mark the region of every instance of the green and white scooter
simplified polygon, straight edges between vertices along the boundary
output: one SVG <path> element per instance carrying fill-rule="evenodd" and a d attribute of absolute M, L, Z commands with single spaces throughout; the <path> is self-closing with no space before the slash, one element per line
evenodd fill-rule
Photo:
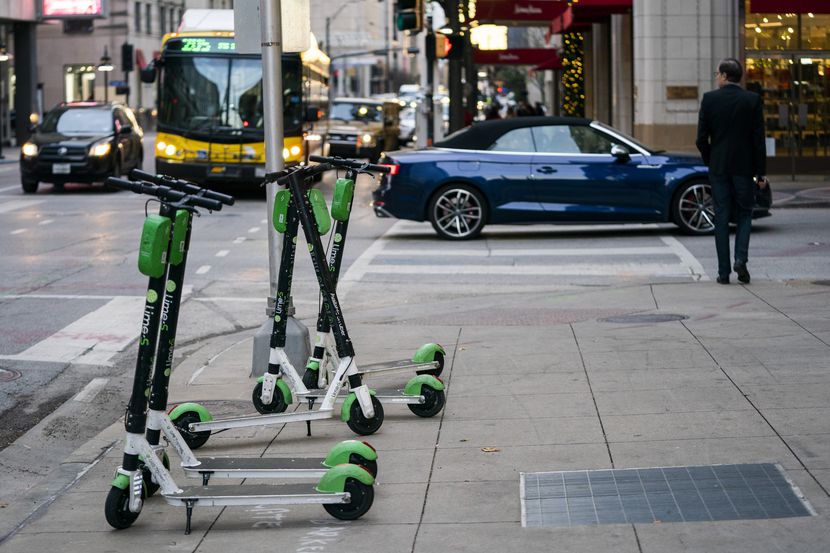
<path fill-rule="evenodd" d="M 190 477 L 201 477 L 204 485 L 208 484 L 211 477 L 228 478 L 320 478 L 332 467 L 347 462 L 365 467 L 373 477 L 377 477 L 377 453 L 369 443 L 355 440 L 345 440 L 334 446 L 325 457 L 269 457 L 261 458 L 221 456 L 196 458 L 188 443 L 198 443 L 202 436 L 185 430 L 180 433 L 180 428 L 211 414 L 198 403 L 178 404 L 168 413 L 168 396 L 179 310 L 181 303 L 184 277 L 192 227 L 192 213 L 187 210 L 178 210 L 170 234 L 170 254 L 156 270 L 166 273 L 165 295 L 161 305 L 161 320 L 149 404 L 146 436 L 149 444 L 162 453 L 162 461 L 169 464 L 159 440 L 162 435 L 178 454 L 185 474 Z M 191 194 L 217 200 L 226 205 L 234 204 L 233 197 L 200 187 L 192 183 L 170 177 L 134 170 L 129 174 L 132 179 L 169 187 Z M 158 488 L 158 483 L 153 482 L 147 469 L 144 474 L 149 496 Z M 172 420 L 182 425 L 178 429 Z"/>
<path fill-rule="evenodd" d="M 313 402 L 321 397 L 340 361 L 331 333 L 331 327 L 325 307 L 321 306 L 317 321 L 317 332 L 314 350 L 307 364 L 304 376 L 300 379 L 296 370 L 289 362 L 281 365 L 281 375 L 275 375 L 268 372 L 260 378 L 252 393 L 253 404 L 260 413 L 282 412 L 289 406 L 288 398 Z M 444 384 L 437 378 L 443 368 L 445 351 L 439 344 L 429 343 L 420 347 L 412 359 L 374 364 L 360 367 L 360 375 L 365 377 L 396 372 L 417 372 L 401 390 L 375 390 L 375 396 L 384 404 L 406 404 L 413 413 L 422 417 L 432 417 L 441 411 L 445 404 Z M 335 221 L 333 238 L 328 265 L 329 271 L 335 284 L 338 280 L 344 252 L 354 192 L 355 181 L 360 173 L 389 172 L 389 167 L 334 157 L 311 156 L 311 161 L 325 163 L 337 168 L 346 170 L 345 177 L 336 180 L 331 208 L 332 217 Z M 285 388 L 285 380 L 288 384 L 288 393 L 280 387 Z M 281 213 L 275 213 L 275 220 L 279 219 Z M 323 227 L 330 227 L 330 222 Z"/>
<path fill-rule="evenodd" d="M 316 484 L 265 485 L 251 486 L 196 486 L 180 488 L 146 437 L 148 399 L 151 392 L 151 373 L 161 319 L 161 306 L 165 292 L 165 261 L 169 253 L 171 228 L 180 210 L 192 211 L 199 207 L 214 210 L 221 209 L 222 203 L 214 199 L 191 195 L 167 187 L 110 178 L 106 184 L 159 198 L 161 202 L 159 214 L 145 218 L 139 257 L 139 269 L 150 276 L 142 321 L 133 386 L 125 417 L 126 438 L 123 459 L 112 482 L 105 504 L 105 518 L 115 529 L 125 529 L 132 525 L 140 514 L 145 496 L 144 467 L 148 469 L 166 502 L 186 509 L 186 533 L 190 532 L 193 506 L 229 506 L 279 504 L 322 504 L 331 515 L 342 520 L 353 520 L 365 514 L 372 506 L 374 477 L 365 469 L 353 464 L 342 464 L 329 469 Z"/>
<path fill-rule="evenodd" d="M 305 190 L 305 181 L 334 167 L 322 163 L 321 165 L 292 167 L 277 175 L 266 175 L 287 188 L 278 192 L 275 201 L 275 213 L 279 214 L 276 227 L 283 235 L 283 244 L 278 277 L 274 319 L 267 372 L 271 377 L 263 381 L 263 387 L 274 385 L 268 392 L 278 389 L 286 404 L 292 403 L 291 388 L 281 379 L 275 378 L 282 373 L 290 378 L 292 374 L 297 376 L 291 387 L 300 391 L 304 387 L 296 371 L 282 371 L 291 365 L 284 350 L 286 339 L 286 329 L 298 230 L 302 226 L 325 307 L 331 320 L 338 355 L 341 360 L 319 405 L 315 410 L 311 404 L 308 411 L 285 413 L 281 412 L 216 420 L 202 420 L 188 424 L 188 431 L 198 433 L 238 428 L 299 422 L 307 423 L 309 435 L 311 421 L 329 419 L 336 416 L 335 405 L 342 387 L 348 383 L 349 391 L 339 411 L 340 418 L 358 435 L 371 435 L 381 427 L 384 413 L 382 404 L 362 381 L 361 374 L 354 357 L 354 352 L 321 241 L 321 230 L 326 230 L 328 211 L 320 190 Z"/>

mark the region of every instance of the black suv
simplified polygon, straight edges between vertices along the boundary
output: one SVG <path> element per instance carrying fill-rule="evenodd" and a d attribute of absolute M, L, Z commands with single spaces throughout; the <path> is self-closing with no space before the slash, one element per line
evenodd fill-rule
<path fill-rule="evenodd" d="M 142 140 L 143 132 L 131 110 L 123 105 L 95 102 L 61 103 L 48 113 L 41 124 L 36 127 L 32 136 L 22 147 L 20 160 L 22 187 L 25 193 L 35 193 L 40 182 L 48 182 L 60 186 L 67 182 L 102 182 L 109 176 L 119 176 L 142 165 L 143 153 Z"/>

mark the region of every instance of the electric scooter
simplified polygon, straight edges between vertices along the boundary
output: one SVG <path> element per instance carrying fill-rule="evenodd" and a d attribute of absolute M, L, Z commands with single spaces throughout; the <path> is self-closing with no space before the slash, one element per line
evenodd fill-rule
<path fill-rule="evenodd" d="M 167 259 L 165 293 L 161 308 L 161 320 L 149 404 L 146 437 L 151 446 L 162 453 L 161 460 L 169 467 L 164 446 L 159 446 L 161 434 L 177 452 L 186 476 L 201 477 L 203 485 L 207 485 L 211 477 L 240 478 L 320 478 L 331 467 L 348 462 L 366 467 L 373 477 L 377 477 L 377 454 L 370 444 L 354 440 L 346 440 L 334 446 L 325 457 L 276 457 L 258 458 L 225 456 L 196 458 L 188 443 L 198 443 L 202 436 L 188 432 L 185 438 L 173 423 L 174 418 L 183 428 L 188 420 L 192 421 L 202 407 L 195 403 L 178 404 L 168 415 L 167 410 L 170 376 L 172 372 L 173 356 L 185 269 L 192 228 L 192 213 L 187 210 L 178 210 L 171 235 L 170 255 Z M 155 175 L 134 169 L 130 174 L 131 179 L 169 187 L 188 193 L 217 200 L 228 206 L 234 203 L 233 197 L 199 187 L 193 183 L 161 175 Z M 145 468 L 144 477 L 149 497 L 158 489 L 158 483 L 153 481 L 149 469 Z"/>
<path fill-rule="evenodd" d="M 274 225 L 283 235 L 283 241 L 267 372 L 270 377 L 262 382 L 268 394 L 277 390 L 287 405 L 291 402 L 291 389 L 278 375 L 282 374 L 287 378 L 294 378 L 291 388 L 302 391 L 304 387 L 296 371 L 284 370 L 291 364 L 284 350 L 286 339 L 286 329 L 298 230 L 302 226 L 325 307 L 332 324 L 336 347 L 340 362 L 318 408 L 314 409 L 310 400 L 308 411 L 287 413 L 280 412 L 218 420 L 202 420 L 188 424 L 190 432 L 200 432 L 295 422 L 306 422 L 309 436 L 312 421 L 329 419 L 335 416 L 335 403 L 342 388 L 348 380 L 349 392 L 340 408 L 340 418 L 358 435 L 371 435 L 381 427 L 383 420 L 383 408 L 381 403 L 362 381 L 335 288 L 327 263 L 321 237 L 331 227 L 325 200 L 318 189 L 304 190 L 305 181 L 334 168 L 330 165 L 322 164 L 313 166 L 296 166 L 279 173 L 266 175 L 266 180 L 286 187 L 275 196 Z"/>
<path fill-rule="evenodd" d="M 122 463 L 115 475 L 105 503 L 105 515 L 109 524 L 117 529 L 127 528 L 135 522 L 143 505 L 145 490 L 142 463 L 148 467 L 153 479 L 159 484 L 162 497 L 171 505 L 186 507 L 186 534 L 190 534 L 192 513 L 195 505 L 214 506 L 280 504 L 321 504 L 334 517 L 345 520 L 360 518 L 371 507 L 374 496 L 372 475 L 361 467 L 344 463 L 329 469 L 317 484 L 303 484 L 256 486 L 198 486 L 179 488 L 145 436 L 151 372 L 161 318 L 160 302 L 165 294 L 165 262 L 170 253 L 169 249 L 171 226 L 179 210 L 193 211 L 199 207 L 214 210 L 221 209 L 222 203 L 214 199 L 191 195 L 167 187 L 110 178 L 106 184 L 159 198 L 161 203 L 160 212 L 145 219 L 139 254 L 139 270 L 149 278 L 132 390 L 125 417 L 126 441 Z"/>
<path fill-rule="evenodd" d="M 376 390 L 376 397 L 384 404 L 391 403 L 406 404 L 413 413 L 422 417 L 431 417 L 440 412 L 445 403 L 444 384 L 436 377 L 442 372 L 445 351 L 439 344 L 431 343 L 421 346 L 413 358 L 360 367 L 361 376 L 366 376 L 414 370 L 417 374 L 400 390 Z M 325 163 L 346 170 L 345 178 L 337 178 L 330 212 L 335 223 L 328 267 L 335 285 L 339 277 L 351 211 L 355 182 L 359 173 L 389 172 L 389 167 L 333 157 L 311 156 L 310 161 Z M 292 398 L 314 402 L 323 394 L 318 389 L 326 388 L 332 373 L 340 363 L 330 334 L 331 326 L 325 309 L 322 305 L 317 318 L 317 334 L 313 353 L 307 364 L 301 387 L 297 385 L 299 379 L 296 369 L 290 364 L 281 367 L 283 376 L 288 381 Z M 288 394 L 275 392 L 280 376 L 267 373 L 259 378 L 252 394 L 253 404 L 259 413 L 283 412 L 289 405 L 285 400 Z"/>

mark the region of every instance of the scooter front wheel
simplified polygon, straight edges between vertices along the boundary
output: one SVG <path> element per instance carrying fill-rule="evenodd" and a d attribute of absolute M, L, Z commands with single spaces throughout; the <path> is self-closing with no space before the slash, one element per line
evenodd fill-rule
<path fill-rule="evenodd" d="M 206 443 L 211 434 L 210 430 L 192 432 L 188 426 L 192 423 L 202 422 L 199 414 L 194 411 L 187 411 L 172 421 L 181 435 L 188 447 L 193 450 L 197 449 Z"/>
<path fill-rule="evenodd" d="M 347 424 L 352 431 L 360 435 L 370 435 L 375 433 L 382 425 L 384 416 L 383 407 L 379 400 L 375 396 L 371 396 L 372 403 L 375 413 L 374 417 L 370 418 L 365 417 L 358 401 L 354 401 L 350 408 L 349 418 Z"/>
<path fill-rule="evenodd" d="M 443 390 L 436 390 L 424 384 L 421 389 L 421 394 L 425 400 L 423 404 L 407 404 L 408 408 L 417 416 L 427 418 L 432 417 L 440 412 L 443 408 L 445 404 L 445 394 Z"/>
<path fill-rule="evenodd" d="M 287 409 L 288 405 L 282 396 L 279 388 L 275 388 L 272 397 L 271 402 L 267 404 L 263 402 L 261 397 L 263 384 L 261 383 L 257 383 L 252 393 L 252 403 L 259 414 L 282 413 Z"/>
<path fill-rule="evenodd" d="M 115 529 L 125 529 L 131 526 L 137 519 L 140 513 L 134 513 L 129 510 L 130 489 L 123 489 L 113 486 L 108 493 L 105 504 L 105 516 L 108 523 Z"/>
<path fill-rule="evenodd" d="M 350 503 L 324 504 L 323 506 L 328 513 L 334 517 L 341 520 L 355 520 L 359 518 L 369 511 L 373 503 L 374 495 L 373 485 L 367 485 L 353 478 L 347 478 L 343 489 L 350 494 Z"/>

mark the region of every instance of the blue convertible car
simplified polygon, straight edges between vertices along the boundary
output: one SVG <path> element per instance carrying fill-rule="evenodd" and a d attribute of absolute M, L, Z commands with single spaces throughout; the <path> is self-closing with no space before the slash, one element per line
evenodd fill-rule
<path fill-rule="evenodd" d="M 388 152 L 380 162 L 391 166 L 391 174 L 384 176 L 374 194 L 373 207 L 378 216 L 430 222 L 441 237 L 458 240 L 476 237 L 486 224 L 673 222 L 688 234 L 704 234 L 713 231 L 713 207 L 706 169 L 698 155 L 670 154 L 651 149 L 607 125 L 585 119 L 553 117 L 520 117 L 476 123 L 455 133 L 427 150 Z M 757 193 L 755 217 L 769 215 L 771 192 L 768 186 Z"/>

